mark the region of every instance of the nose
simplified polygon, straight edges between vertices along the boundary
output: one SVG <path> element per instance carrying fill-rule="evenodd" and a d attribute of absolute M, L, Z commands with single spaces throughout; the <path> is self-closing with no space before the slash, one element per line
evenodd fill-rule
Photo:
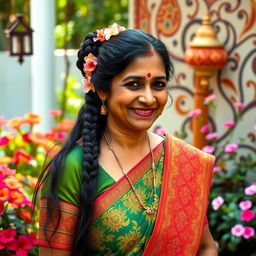
<path fill-rule="evenodd" d="M 150 88 L 145 88 L 145 90 L 143 90 L 141 95 L 138 97 L 138 101 L 141 103 L 143 103 L 148 106 L 149 106 L 153 105 L 156 101 L 156 99 L 153 93 L 151 88 L 149 87 Z"/>

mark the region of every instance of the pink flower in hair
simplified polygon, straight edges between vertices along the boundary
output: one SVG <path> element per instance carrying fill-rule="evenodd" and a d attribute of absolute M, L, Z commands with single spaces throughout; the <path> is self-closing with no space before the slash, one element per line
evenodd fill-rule
<path fill-rule="evenodd" d="M 88 93 L 91 89 L 94 93 L 95 92 L 95 88 L 94 86 L 90 81 L 90 77 L 86 78 L 85 77 L 82 81 L 83 85 L 83 92 L 86 93 Z"/>
<path fill-rule="evenodd" d="M 90 72 L 90 73 L 94 71 L 96 69 L 97 63 L 97 59 L 92 53 L 88 53 L 90 54 L 84 58 L 85 62 L 84 65 L 84 69 L 83 69 L 85 73 Z"/>

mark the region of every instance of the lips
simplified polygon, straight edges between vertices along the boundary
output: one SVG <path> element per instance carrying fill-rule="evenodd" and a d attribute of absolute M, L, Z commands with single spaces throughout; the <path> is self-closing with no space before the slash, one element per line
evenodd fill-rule
<path fill-rule="evenodd" d="M 132 111 L 137 115 L 143 117 L 149 117 L 153 115 L 154 111 L 154 109 L 152 108 L 132 108 Z"/>

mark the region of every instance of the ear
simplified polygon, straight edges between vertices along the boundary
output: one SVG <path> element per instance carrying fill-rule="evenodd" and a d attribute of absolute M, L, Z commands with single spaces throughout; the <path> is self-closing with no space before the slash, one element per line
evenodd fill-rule
<path fill-rule="evenodd" d="M 107 96 L 106 92 L 100 91 L 102 90 L 97 90 L 97 93 L 99 97 L 102 101 L 105 101 L 107 97 Z"/>

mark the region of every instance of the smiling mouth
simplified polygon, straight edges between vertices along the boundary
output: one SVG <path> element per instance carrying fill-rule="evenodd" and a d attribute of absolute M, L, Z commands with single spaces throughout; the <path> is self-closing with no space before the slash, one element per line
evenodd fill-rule
<path fill-rule="evenodd" d="M 149 117 L 153 115 L 154 111 L 154 109 L 150 108 L 132 108 L 132 111 L 137 115 L 143 117 Z"/>

